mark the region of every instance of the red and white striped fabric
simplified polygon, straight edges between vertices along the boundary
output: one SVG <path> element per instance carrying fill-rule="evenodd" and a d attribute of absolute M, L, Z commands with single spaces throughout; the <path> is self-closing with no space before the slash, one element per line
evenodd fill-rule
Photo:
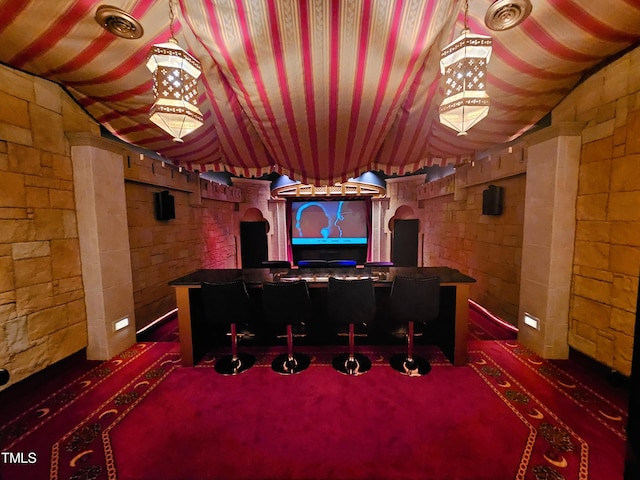
<path fill-rule="evenodd" d="M 511 140 L 532 127 L 574 87 L 585 71 L 640 40 L 640 0 L 532 0 L 532 15 L 518 27 L 502 32 L 489 31 L 482 20 L 493 0 L 469 0 L 469 26 L 472 32 L 493 37 L 493 51 L 488 70 L 489 115 L 463 138 L 438 123 L 438 106 L 443 98 L 439 65 L 440 49 L 460 33 L 462 23 L 461 0 L 174 0 L 176 15 L 174 26 L 179 44 L 201 61 L 200 107 L 205 124 L 178 144 L 147 119 L 152 101 L 152 82 L 144 61 L 152 45 L 169 39 L 169 2 L 153 0 L 108 0 L 108 4 L 122 9 L 141 21 L 145 35 L 137 40 L 124 40 L 103 30 L 93 19 L 101 0 L 0 0 L 0 62 L 60 83 L 99 122 L 121 139 L 156 152 L 190 169 L 222 171 L 248 176 L 276 171 L 307 183 L 334 183 L 373 169 L 404 174 L 425 166 L 457 163 L 477 152 Z"/>

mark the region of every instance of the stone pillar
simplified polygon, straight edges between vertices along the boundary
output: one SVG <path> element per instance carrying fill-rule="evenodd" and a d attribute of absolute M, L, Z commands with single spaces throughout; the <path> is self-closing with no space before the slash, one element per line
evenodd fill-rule
<path fill-rule="evenodd" d="M 581 125 L 571 124 L 559 124 L 525 138 L 529 146 L 525 201 L 520 299 L 518 324 L 519 330 L 518 340 L 545 358 L 567 358 L 569 350 L 568 341 L 568 326 L 576 217 L 575 213 L 581 145 Z M 524 323 L 525 312 L 538 319 L 537 329 Z"/>
<path fill-rule="evenodd" d="M 100 360 L 109 359 L 132 345 L 136 341 L 132 276 L 125 192 L 123 162 L 129 152 L 118 143 L 88 134 L 69 134 L 75 191 L 81 260 L 86 302 L 88 338 L 87 359 Z M 114 323 L 125 318 L 129 318 L 129 326 L 115 332 Z"/>
<path fill-rule="evenodd" d="M 384 221 L 389 202 L 387 198 L 373 198 L 371 204 L 372 211 L 371 214 L 371 225 L 372 231 L 370 236 L 372 244 L 371 245 L 371 261 L 389 261 L 390 257 L 390 254 L 387 248 L 387 237 L 390 236 L 390 231 Z"/>
<path fill-rule="evenodd" d="M 274 260 L 287 260 L 287 242 L 288 234 L 286 220 L 286 209 L 287 203 L 285 199 L 269 199 L 269 209 L 272 215 L 273 223 L 271 231 L 269 235 L 269 259 Z"/>

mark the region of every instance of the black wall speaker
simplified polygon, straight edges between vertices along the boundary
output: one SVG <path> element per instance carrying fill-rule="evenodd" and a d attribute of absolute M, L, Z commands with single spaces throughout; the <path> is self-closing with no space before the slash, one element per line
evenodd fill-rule
<path fill-rule="evenodd" d="M 482 215 L 501 215 L 503 211 L 504 188 L 499 186 L 489 185 L 487 189 L 483 191 Z"/>
<path fill-rule="evenodd" d="M 0 385 L 3 385 L 9 382 L 10 376 L 9 372 L 5 369 L 4 368 L 0 368 Z"/>
<path fill-rule="evenodd" d="M 163 191 L 154 193 L 155 207 L 155 214 L 157 220 L 167 220 L 175 218 L 175 206 L 174 197 L 170 195 L 168 190 Z"/>

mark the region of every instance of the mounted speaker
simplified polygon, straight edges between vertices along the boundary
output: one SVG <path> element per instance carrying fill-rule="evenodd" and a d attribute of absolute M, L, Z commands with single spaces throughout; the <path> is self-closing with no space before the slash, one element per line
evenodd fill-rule
<path fill-rule="evenodd" d="M 487 189 L 483 191 L 482 215 L 491 215 L 498 216 L 502 214 L 503 208 L 504 188 L 499 186 L 489 185 Z"/>
<path fill-rule="evenodd" d="M 0 368 L 0 385 L 4 385 L 9 382 L 10 376 L 9 371 L 3 368 Z"/>
<path fill-rule="evenodd" d="M 170 195 L 168 190 L 163 191 L 154 193 L 155 207 L 155 215 L 157 220 L 163 221 L 173 219 L 175 218 L 175 206 L 174 197 Z"/>

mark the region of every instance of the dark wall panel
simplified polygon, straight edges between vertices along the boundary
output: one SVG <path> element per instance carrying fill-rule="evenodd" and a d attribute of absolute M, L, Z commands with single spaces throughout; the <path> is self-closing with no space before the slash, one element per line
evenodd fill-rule
<path fill-rule="evenodd" d="M 417 266 L 418 260 L 418 237 L 419 225 L 417 219 L 408 219 L 406 220 L 395 220 L 394 225 L 392 241 L 392 260 L 395 266 Z"/>
<path fill-rule="evenodd" d="M 266 226 L 266 222 L 262 221 L 256 222 L 240 222 L 241 251 L 242 263 L 242 268 L 260 268 L 263 261 L 268 260 L 268 248 Z"/>

